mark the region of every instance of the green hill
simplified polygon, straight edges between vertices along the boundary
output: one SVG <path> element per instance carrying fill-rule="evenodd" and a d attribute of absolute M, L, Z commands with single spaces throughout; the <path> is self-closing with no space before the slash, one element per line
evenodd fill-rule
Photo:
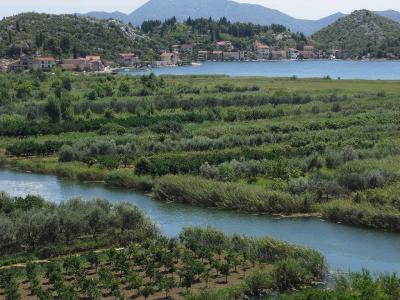
<path fill-rule="evenodd" d="M 146 46 L 146 41 L 142 36 L 138 35 L 133 27 L 114 20 L 100 20 L 92 18 L 72 15 L 55 15 L 32 13 L 26 13 L 6 18 L 0 21 L 0 57 L 8 56 L 9 57 L 18 56 L 21 51 L 28 54 L 39 52 L 46 54 L 57 56 L 82 56 L 88 54 L 94 54 L 101 55 L 105 58 L 112 58 L 117 52 L 139 49 Z"/>
<path fill-rule="evenodd" d="M 376 14 L 367 10 L 354 11 L 351 15 L 341 18 L 336 22 L 315 33 L 312 37 L 319 44 L 321 48 L 328 49 L 339 49 L 348 50 L 353 57 L 369 55 L 376 58 L 391 56 L 400 57 L 400 24 L 391 20 Z"/>
<path fill-rule="evenodd" d="M 110 59 L 120 52 L 132 51 L 139 52 L 141 57 L 146 60 L 158 59 L 160 52 L 170 49 L 171 45 L 178 44 L 193 43 L 199 48 L 212 50 L 217 40 L 230 40 L 235 48 L 241 50 L 251 50 L 254 40 L 258 39 L 270 45 L 276 45 L 280 47 L 302 47 L 308 41 L 303 34 L 290 32 L 287 28 L 281 25 L 264 26 L 247 23 L 232 23 L 223 18 L 219 20 L 203 19 L 188 19 L 182 23 L 173 18 L 162 21 L 147 21 L 142 24 L 141 28 L 137 28 L 112 19 L 102 20 L 84 16 L 68 15 L 53 15 L 33 13 L 26 13 L 0 20 L 0 57 L 18 57 L 21 52 L 28 54 L 40 53 L 58 57 L 84 56 L 88 54 L 99 55 L 106 59 Z"/>

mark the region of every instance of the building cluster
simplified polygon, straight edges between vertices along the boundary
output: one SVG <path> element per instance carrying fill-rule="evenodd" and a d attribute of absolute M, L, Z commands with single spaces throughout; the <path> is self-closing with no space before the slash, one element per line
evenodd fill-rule
<path fill-rule="evenodd" d="M 207 50 L 196 44 L 190 44 L 172 45 L 171 50 L 162 52 L 157 61 L 142 61 L 138 55 L 134 53 L 119 53 L 112 64 L 121 68 L 138 68 L 150 65 L 154 67 L 172 66 L 189 64 L 193 62 L 214 61 L 255 61 L 292 59 L 290 60 L 305 59 L 346 59 L 350 58 L 350 53 L 342 50 L 320 51 L 316 50 L 313 46 L 305 45 L 302 50 L 291 48 L 287 48 L 281 49 L 277 47 L 271 47 L 257 40 L 253 44 L 251 50 L 245 51 L 236 49 L 230 41 L 219 41 L 214 44 L 211 50 Z M 105 67 L 100 56 L 89 56 L 78 58 L 55 59 L 54 57 L 37 56 L 21 55 L 19 59 L 15 60 L 5 59 L 0 59 L 0 71 L 12 71 L 39 70 L 48 71 L 56 67 L 60 67 L 64 70 L 82 72 L 100 72 L 105 71 Z"/>
<path fill-rule="evenodd" d="M 253 43 L 251 51 L 236 50 L 231 41 L 219 41 L 214 44 L 212 50 L 206 50 L 195 44 L 171 45 L 171 52 L 164 51 L 160 56 L 160 61 L 156 63 L 160 66 L 182 64 L 192 61 L 232 61 L 255 60 L 269 60 L 292 59 L 306 59 L 323 58 L 321 53 L 312 46 L 308 45 L 304 46 L 302 50 L 290 48 L 281 49 L 277 47 L 271 47 L 257 40 Z"/>
<path fill-rule="evenodd" d="M 58 66 L 66 70 L 95 72 L 93 71 L 103 71 L 105 67 L 103 64 L 100 56 L 87 56 L 83 58 L 69 59 L 64 59 L 58 60 L 53 57 L 23 55 L 22 54 L 18 60 L 8 60 L 1 65 L 4 71 L 18 71 L 35 70 L 39 70 L 48 71 Z"/>

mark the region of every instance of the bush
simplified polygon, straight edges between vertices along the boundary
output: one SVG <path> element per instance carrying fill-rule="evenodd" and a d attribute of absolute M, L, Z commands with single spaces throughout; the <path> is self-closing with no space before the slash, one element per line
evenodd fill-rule
<path fill-rule="evenodd" d="M 7 157 L 2 153 L 0 153 L 0 167 L 2 167 L 6 165 L 7 163 Z"/>
<path fill-rule="evenodd" d="M 103 124 L 99 130 L 98 129 L 98 134 L 101 135 L 112 135 L 114 134 L 119 135 L 123 135 L 127 132 L 126 128 L 120 125 L 112 123 L 107 123 L 109 124 Z"/>
<path fill-rule="evenodd" d="M 183 130 L 183 126 L 182 123 L 176 121 L 170 120 L 172 121 L 162 121 L 150 127 L 151 131 L 155 132 L 153 133 L 161 134 L 178 133 L 182 131 Z"/>
<path fill-rule="evenodd" d="M 75 160 L 76 159 L 75 154 L 73 148 L 69 145 L 65 145 L 63 146 L 62 146 L 59 152 L 59 160 L 62 162 L 70 162 Z"/>
<path fill-rule="evenodd" d="M 276 263 L 273 274 L 275 280 L 275 284 L 278 289 L 282 291 L 285 291 L 298 288 L 306 283 L 310 283 L 309 275 L 305 269 L 301 266 L 299 262 L 293 259 L 287 259 Z"/>
<path fill-rule="evenodd" d="M 176 202 L 188 203 L 194 205 L 209 207 L 215 207 L 232 210 L 236 210 L 248 212 L 269 213 L 280 213 L 289 214 L 297 212 L 304 212 L 303 202 L 301 199 L 284 192 L 268 191 L 262 188 L 250 186 L 242 184 L 217 182 L 190 176 L 176 176 L 168 175 L 156 180 L 155 189 L 155 196 L 158 200 Z"/>
<path fill-rule="evenodd" d="M 32 140 L 24 140 L 19 142 L 18 142 L 8 146 L 6 150 L 8 154 L 16 156 L 32 156 L 39 155 L 43 156 L 46 155 L 50 155 L 56 153 L 67 142 L 59 141 L 52 141 L 50 140 L 43 143 L 39 143 Z"/>
<path fill-rule="evenodd" d="M 152 178 L 145 176 L 141 177 L 134 175 L 133 170 L 129 169 L 127 170 L 118 170 L 112 171 L 107 174 L 105 179 L 106 185 L 114 187 L 126 188 L 131 189 L 137 190 L 145 192 L 150 192 L 152 189 L 154 184 Z"/>
<path fill-rule="evenodd" d="M 319 209 L 322 213 L 324 217 L 335 222 L 339 222 L 376 229 L 400 232 L 400 213 L 389 208 L 381 208 L 372 206 L 372 205 L 363 203 L 359 204 L 348 201 L 342 201 L 338 200 L 325 204 L 321 205 Z"/>
<path fill-rule="evenodd" d="M 274 288 L 275 284 L 273 281 L 273 279 L 269 273 L 262 271 L 258 271 L 245 280 L 247 288 L 247 293 L 254 297 L 259 297 L 266 294 L 268 290 L 272 290 Z"/>

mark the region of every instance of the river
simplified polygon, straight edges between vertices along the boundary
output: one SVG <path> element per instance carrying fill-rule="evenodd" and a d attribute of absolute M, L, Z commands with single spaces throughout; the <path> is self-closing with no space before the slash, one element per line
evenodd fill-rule
<path fill-rule="evenodd" d="M 333 79 L 352 79 L 375 80 L 400 80 L 400 61 L 365 61 L 337 60 L 333 61 L 327 60 L 312 60 L 296 61 L 284 60 L 282 61 L 248 62 L 205 62 L 198 66 L 165 67 L 157 68 L 151 70 L 157 75 L 212 75 L 246 76 L 277 77 L 290 77 L 294 75 L 300 78 L 321 78 L 329 75 Z M 144 72 L 133 71 L 128 73 L 124 71 L 119 74 L 137 75 L 144 74 Z"/>
<path fill-rule="evenodd" d="M 76 197 L 87 199 L 103 198 L 112 201 L 128 201 L 139 207 L 159 225 L 161 230 L 165 235 L 176 236 L 184 226 L 211 226 L 228 233 L 237 233 L 255 237 L 267 236 L 310 247 L 318 250 L 324 254 L 331 269 L 342 271 L 358 271 L 365 267 L 374 273 L 383 272 L 400 272 L 400 234 L 388 233 L 369 230 L 331 223 L 314 218 L 308 219 L 283 219 L 266 216 L 251 215 L 193 207 L 188 205 L 158 202 L 147 196 L 127 190 L 107 188 L 99 184 L 86 184 L 60 179 L 54 176 L 34 174 L 2 170 L 0 174 L 0 191 L 4 191 L 13 196 L 24 196 L 30 194 L 43 196 L 47 200 L 57 202 Z"/>

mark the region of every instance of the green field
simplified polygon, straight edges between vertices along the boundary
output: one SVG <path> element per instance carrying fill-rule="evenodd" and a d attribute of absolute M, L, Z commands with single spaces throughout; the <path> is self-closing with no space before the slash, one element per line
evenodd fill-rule
<path fill-rule="evenodd" d="M 394 81 L 351 81 L 323 79 L 300 79 L 234 78 L 219 76 L 157 77 L 97 76 L 57 72 L 53 74 L 36 73 L 0 74 L 0 166 L 55 175 L 83 181 L 99 181 L 109 186 L 127 188 L 149 193 L 159 200 L 242 212 L 300 217 L 321 217 L 331 221 L 389 231 L 400 231 L 399 168 L 400 155 L 399 112 L 400 85 Z M 258 240 L 236 236 L 228 237 L 211 229 L 184 229 L 178 241 L 161 237 L 153 223 L 136 208 L 128 204 L 112 204 L 102 200 L 87 203 L 76 199 L 56 206 L 37 197 L 15 198 L 0 194 L 0 266 L 0 298 L 17 299 L 124 299 L 129 297 L 158 299 L 170 294 L 176 299 L 233 299 L 260 295 L 267 297 L 312 286 L 324 279 L 326 266 L 321 255 L 315 251 L 290 245 L 267 238 Z M 290 299 L 398 299 L 400 282 L 396 276 L 387 275 L 374 278 L 366 271 L 338 279 L 337 290 L 331 291 L 314 289 L 286 296 Z"/>
<path fill-rule="evenodd" d="M 84 181 L 103 181 L 108 185 L 135 189 L 153 193 L 157 199 L 246 212 L 285 215 L 316 215 L 337 222 L 391 231 L 400 231 L 400 202 L 397 194 L 399 183 L 400 136 L 399 131 L 400 85 L 395 81 L 356 81 L 321 79 L 302 79 L 234 78 L 218 76 L 154 77 L 93 76 L 57 72 L 53 75 L 40 73 L 1 75 L 0 96 L 0 122 L 1 148 L 5 149 L 0 162 L 19 169 L 43 173 L 51 173 Z"/>

